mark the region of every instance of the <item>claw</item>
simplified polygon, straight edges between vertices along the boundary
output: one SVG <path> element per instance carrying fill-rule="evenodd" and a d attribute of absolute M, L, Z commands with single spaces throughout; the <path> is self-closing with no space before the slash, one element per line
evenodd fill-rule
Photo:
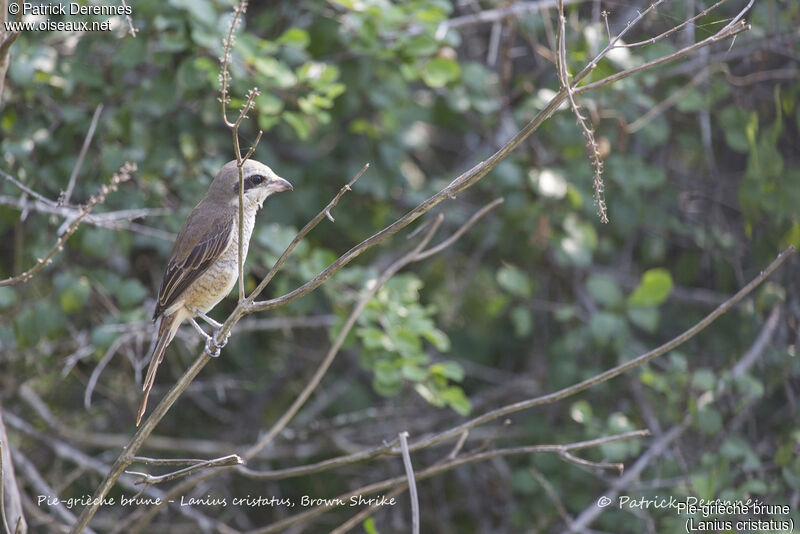
<path fill-rule="evenodd" d="M 205 347 L 205 351 L 210 357 L 217 358 L 220 354 L 220 349 L 224 347 L 227 343 L 231 334 L 229 332 L 221 342 L 218 337 L 219 331 L 220 330 L 216 330 L 212 336 L 208 336 Z"/>
<path fill-rule="evenodd" d="M 217 344 L 213 337 L 209 336 L 206 340 L 205 347 L 205 353 L 209 355 L 210 357 L 215 358 L 219 357 L 220 353 L 221 346 Z"/>

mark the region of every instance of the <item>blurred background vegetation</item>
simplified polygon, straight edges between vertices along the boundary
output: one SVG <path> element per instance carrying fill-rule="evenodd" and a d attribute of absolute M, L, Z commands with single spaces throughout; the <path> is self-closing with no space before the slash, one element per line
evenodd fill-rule
<path fill-rule="evenodd" d="M 373 300 L 319 389 L 286 431 L 252 466 L 274 468 L 308 463 L 377 445 L 407 429 L 413 438 L 447 428 L 490 409 L 570 385 L 655 347 L 695 323 L 769 264 L 781 248 L 800 242 L 799 4 L 791 1 L 758 0 L 747 17 L 751 32 L 579 98 L 604 154 L 609 225 L 600 224 L 592 198 L 593 171 L 574 114 L 561 111 L 478 185 L 437 208 L 451 232 L 489 200 L 503 196 L 506 201 L 450 248 L 394 277 Z M 103 105 L 72 199 L 83 203 L 127 160 L 138 164 L 136 175 L 95 212 L 147 208 L 148 217 L 109 224 L 83 224 L 51 266 L 27 284 L 0 288 L 0 395 L 13 447 L 64 498 L 90 494 L 101 477 L 52 448 L 56 437 L 102 461 L 112 461 L 131 432 L 151 333 L 149 319 L 172 239 L 220 166 L 233 157 L 230 134 L 221 121 L 218 97 L 219 59 L 232 5 L 214 0 L 139 0 L 133 3 L 134 39 L 120 17 L 111 33 L 24 32 L 13 45 L 0 112 L 0 168 L 53 201 L 65 190 L 96 108 Z M 556 11 L 524 8 L 487 22 L 473 15 L 508 5 L 495 0 L 336 0 L 302 1 L 253 4 L 237 34 L 231 67 L 233 110 L 253 85 L 262 92 L 241 131 L 245 145 L 265 130 L 254 156 L 294 183 L 295 191 L 269 200 L 259 218 L 247 266 L 247 289 L 252 290 L 295 234 L 367 161 L 372 166 L 335 210 L 336 223 L 324 222 L 304 241 L 264 295 L 280 296 L 312 277 L 350 247 L 385 226 L 493 152 L 543 107 L 558 88 L 553 52 Z M 522 413 L 472 432 L 466 447 L 566 443 L 647 427 L 655 437 L 621 442 L 585 451 L 588 460 L 635 463 L 652 441 L 689 418 L 688 427 L 621 491 L 623 495 L 763 500 L 800 510 L 800 396 L 798 259 L 793 258 L 754 295 L 677 351 L 563 402 Z M 220 358 L 208 365 L 160 425 L 142 454 L 163 457 L 221 456 L 253 441 L 284 412 L 310 376 L 365 284 L 414 243 L 399 235 L 355 261 L 316 292 L 290 305 L 243 322 Z M 559 532 L 612 485 L 619 475 L 568 464 L 554 455 L 527 455 L 473 464 L 419 483 L 423 532 Z M 400 460 L 391 457 L 306 477 L 259 483 L 228 475 L 196 488 L 190 495 L 326 497 L 404 472 Z M 64 218 L 19 207 L 20 190 L 4 180 L 0 185 L 0 279 L 22 272 L 52 247 Z M 614 33 L 649 3 L 589 1 L 568 5 L 567 56 L 574 73 L 607 43 L 603 11 Z M 745 3 L 733 0 L 656 44 L 617 50 L 600 63 L 590 79 L 599 79 L 705 38 L 726 23 Z M 683 532 L 683 519 L 671 510 L 621 511 L 612 505 L 592 526 L 606 532 Z M 627 39 L 630 43 L 660 34 L 708 5 L 674 0 L 658 7 Z M 157 401 L 202 348 L 190 330 L 170 347 L 152 397 Z M 201 512 L 243 531 L 295 513 L 297 509 L 198 507 Z M 405 494 L 359 529 L 380 533 L 409 531 Z M 195 532 L 196 524 L 169 507 L 154 520 L 162 532 Z M 355 512 L 347 507 L 326 514 L 306 531 L 325 532 Z M 92 527 L 107 532 L 131 509 L 103 508 Z M 415 466 L 429 465 L 448 452 L 440 448 L 414 455 Z M 734 377 L 731 371 L 751 348 L 758 351 L 754 366 Z M 32 531 L 54 529 L 28 505 Z M 32 500 L 41 490 L 23 473 L 19 483 Z M 219 320 L 236 305 L 232 296 L 212 313 Z"/>

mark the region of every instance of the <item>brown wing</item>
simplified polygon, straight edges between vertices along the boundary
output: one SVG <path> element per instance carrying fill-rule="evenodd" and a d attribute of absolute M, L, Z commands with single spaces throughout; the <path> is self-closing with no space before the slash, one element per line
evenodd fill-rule
<path fill-rule="evenodd" d="M 160 287 L 156 308 L 153 317 L 154 321 L 165 309 L 170 307 L 177 299 L 226 249 L 231 241 L 233 222 L 232 216 L 221 218 L 219 213 L 210 214 L 216 218 L 212 221 L 202 221 L 198 219 L 198 211 L 197 207 L 190 215 L 179 234 Z M 211 215 L 205 210 L 204 216 Z M 191 243 L 196 243 L 192 248 Z"/>

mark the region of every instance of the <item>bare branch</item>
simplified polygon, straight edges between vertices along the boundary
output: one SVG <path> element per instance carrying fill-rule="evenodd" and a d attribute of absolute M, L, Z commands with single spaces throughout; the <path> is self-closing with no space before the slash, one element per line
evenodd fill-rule
<path fill-rule="evenodd" d="M 412 534 L 419 534 L 419 505 L 413 467 L 411 461 L 407 440 L 409 433 L 404 431 L 399 433 L 399 439 L 403 460 L 404 466 L 406 473 L 411 503 L 412 515 Z"/>
<path fill-rule="evenodd" d="M 125 14 L 126 21 L 128 25 L 129 29 L 129 33 L 131 37 L 135 38 L 138 31 L 133 25 L 133 21 L 131 15 Z M 122 5 L 127 11 L 128 6 L 125 0 L 121 0 Z"/>
<path fill-rule="evenodd" d="M 154 463 L 162 465 L 167 465 L 162 462 L 174 462 L 178 461 L 183 463 L 192 462 L 197 462 L 185 468 L 173 472 L 158 476 L 151 475 L 146 473 L 131 471 L 124 472 L 137 478 L 136 484 L 140 484 L 152 485 L 177 479 L 191 474 L 197 471 L 209 468 L 234 466 L 243 464 L 244 463 L 241 457 L 235 454 L 231 454 L 220 458 L 199 461 L 193 460 L 167 460 L 160 462 L 147 458 L 148 463 Z M 134 457 L 133 461 L 142 461 L 141 457 Z"/>
<path fill-rule="evenodd" d="M 621 474 L 624 469 L 624 464 L 617 462 L 593 462 L 573 455 L 567 451 L 563 451 L 559 453 L 562 458 L 572 463 L 588 467 L 602 469 L 615 469 Z"/>
<path fill-rule="evenodd" d="M 598 216 L 603 224 L 608 224 L 608 220 L 606 204 L 604 198 L 604 183 L 602 177 L 603 163 L 599 147 L 595 139 L 593 128 L 588 126 L 575 100 L 567 69 L 566 42 L 566 21 L 563 0 L 558 0 L 558 9 L 559 23 L 557 37 L 557 49 L 556 53 L 558 77 L 562 88 L 566 91 L 573 113 L 587 141 L 586 145 L 589 153 L 590 160 L 594 169 L 594 181 L 593 186 L 595 203 L 598 211 Z"/>
<path fill-rule="evenodd" d="M 497 22 L 505 19 L 510 16 L 518 16 L 528 12 L 545 10 L 555 8 L 557 4 L 556 0 L 537 0 L 533 1 L 522 1 L 511 3 L 505 7 L 480 11 L 476 13 L 457 17 L 441 22 L 437 28 L 435 35 L 437 39 L 443 39 L 449 29 L 458 28 L 471 25 Z M 574 4 L 583 2 L 583 0 L 564 0 L 566 4 Z"/>
<path fill-rule="evenodd" d="M 38 193 L 21 182 L 9 174 L 2 170 L 0 170 L 0 175 L 6 180 L 10 182 L 24 192 L 42 202 L 45 204 L 53 207 L 57 207 L 59 205 L 57 203 L 49 199 Z"/>
<path fill-rule="evenodd" d="M 223 43 L 224 48 L 223 55 L 220 59 L 221 63 L 220 74 L 220 99 L 223 121 L 228 128 L 233 128 L 234 124 L 227 119 L 227 105 L 230 100 L 228 92 L 230 80 L 229 65 L 231 57 L 231 52 L 235 35 L 235 31 L 241 17 L 242 18 L 247 7 L 247 0 L 241 0 L 235 9 L 233 15 L 228 31 L 227 36 Z"/>
<path fill-rule="evenodd" d="M 132 173 L 136 171 L 136 164 L 127 161 L 113 177 L 109 185 L 104 185 L 96 195 L 92 196 L 87 204 L 59 238 L 52 249 L 32 267 L 26 271 L 16 276 L 4 280 L 0 280 L 0 287 L 26 282 L 34 276 L 43 268 L 51 262 L 56 253 L 62 250 L 65 243 L 77 229 L 83 219 L 99 204 L 105 201 L 108 194 L 116 190 L 119 184 L 126 182 L 131 178 Z"/>
<path fill-rule="evenodd" d="M 627 43 L 622 43 L 615 45 L 615 48 L 631 48 L 654 43 L 678 31 L 682 28 L 692 23 L 698 19 L 704 16 L 729 0 L 719 0 L 719 1 L 705 9 L 696 15 L 660 34 L 654 37 L 638 42 L 626 44 Z"/>
<path fill-rule="evenodd" d="M 69 179 L 67 188 L 63 196 L 63 203 L 68 204 L 74 188 L 78 174 L 82 165 L 84 158 L 93 138 L 96 127 L 104 106 L 101 102 L 96 108 L 92 117 L 91 122 L 79 154 Z"/>

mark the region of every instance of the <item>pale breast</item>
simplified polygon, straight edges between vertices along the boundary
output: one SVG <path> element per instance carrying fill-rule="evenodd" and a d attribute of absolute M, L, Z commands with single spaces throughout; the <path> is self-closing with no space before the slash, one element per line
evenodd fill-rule
<path fill-rule="evenodd" d="M 234 220 L 233 237 L 229 245 L 220 256 L 184 293 L 184 306 L 191 311 L 206 313 L 227 296 L 236 284 L 238 277 L 238 220 Z M 243 229 L 243 256 L 246 260 L 250 240 L 255 222 L 255 211 L 251 214 L 245 213 Z"/>

